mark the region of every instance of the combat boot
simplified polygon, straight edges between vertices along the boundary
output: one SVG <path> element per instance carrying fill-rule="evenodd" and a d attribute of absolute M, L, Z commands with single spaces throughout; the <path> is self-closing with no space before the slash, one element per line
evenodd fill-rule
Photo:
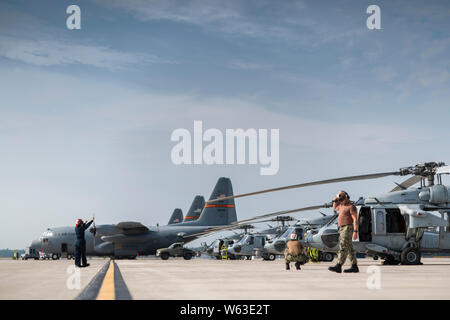
<path fill-rule="evenodd" d="M 296 262 L 295 265 L 295 266 L 297 270 L 301 270 L 300 266 L 300 262 Z"/>
<path fill-rule="evenodd" d="M 329 271 L 338 272 L 336 273 L 340 273 L 342 272 L 341 265 L 339 264 L 335 264 L 337 265 L 328 268 Z"/>
<path fill-rule="evenodd" d="M 345 268 L 344 273 L 357 273 L 359 272 L 359 268 L 358 268 L 357 264 L 354 264 L 350 267 L 352 268 L 346 269 Z"/>
<path fill-rule="evenodd" d="M 288 263 L 286 263 L 286 270 L 290 270 L 290 264 Z"/>

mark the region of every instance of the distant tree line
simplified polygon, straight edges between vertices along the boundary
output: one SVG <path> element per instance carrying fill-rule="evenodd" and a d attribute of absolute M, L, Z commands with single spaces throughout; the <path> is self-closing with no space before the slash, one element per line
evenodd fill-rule
<path fill-rule="evenodd" d="M 0 249 L 0 257 L 13 257 L 15 251 L 18 251 L 19 253 L 19 255 L 24 253 L 25 252 L 24 250 L 12 249 Z"/>

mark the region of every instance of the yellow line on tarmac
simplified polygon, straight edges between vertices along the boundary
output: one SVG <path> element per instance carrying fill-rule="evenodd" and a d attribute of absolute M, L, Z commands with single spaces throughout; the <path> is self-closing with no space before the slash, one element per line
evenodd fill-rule
<path fill-rule="evenodd" d="M 115 300 L 115 294 L 114 273 L 114 264 L 112 259 L 110 263 L 109 267 L 101 285 L 99 293 L 98 292 L 97 300 Z"/>

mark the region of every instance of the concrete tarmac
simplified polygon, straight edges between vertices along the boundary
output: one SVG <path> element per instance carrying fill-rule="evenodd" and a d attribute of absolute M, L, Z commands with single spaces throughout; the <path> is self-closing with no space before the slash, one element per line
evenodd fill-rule
<path fill-rule="evenodd" d="M 59 299 L 68 300 L 74 299 L 91 280 L 94 276 L 109 259 L 88 259 L 89 267 L 79 269 L 75 269 L 73 260 L 62 259 L 58 260 L 14 260 L 10 259 L 0 259 L 0 299 L 29 300 L 55 300 Z M 79 271 L 80 279 L 78 288 L 78 280 L 74 275 L 77 270 Z"/>
<path fill-rule="evenodd" d="M 225 261 L 198 258 L 187 261 L 178 258 L 165 261 L 158 259 L 116 260 L 116 264 L 133 299 L 259 299 L 446 299 L 450 299 L 450 258 L 422 258 L 423 266 L 382 266 L 380 261 L 365 259 L 359 259 L 360 274 L 335 274 L 326 269 L 335 263 L 307 263 L 299 272 L 291 263 L 291 271 L 284 270 L 284 260 L 268 261 L 255 260 Z M 72 262 L 65 259 L 54 261 L 15 261 L 11 259 L 0 259 L 0 299 L 74 299 L 109 260 L 98 258 L 89 259 L 91 267 L 80 269 L 80 288 L 74 287 Z M 376 266 L 370 274 L 366 272 Z M 380 285 L 377 289 L 377 278 Z"/>
<path fill-rule="evenodd" d="M 308 263 L 298 270 L 291 263 L 291 270 L 286 271 L 283 258 L 272 261 L 252 260 L 228 261 L 197 259 L 187 261 L 172 259 L 165 261 L 152 260 L 122 261 L 117 262 L 126 283 L 134 299 L 289 299 L 439 299 L 450 299 L 450 258 L 422 258 L 424 265 L 416 266 L 382 266 L 380 261 L 365 259 L 359 259 L 360 274 L 338 274 L 328 271 L 328 267 L 336 263 Z M 376 290 L 376 274 L 366 272 L 372 265 L 380 267 L 375 269 L 380 276 L 380 287 Z"/>

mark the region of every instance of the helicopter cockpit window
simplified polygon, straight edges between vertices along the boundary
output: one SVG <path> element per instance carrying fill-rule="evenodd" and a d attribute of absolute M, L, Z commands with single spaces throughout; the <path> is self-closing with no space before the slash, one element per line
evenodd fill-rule
<path fill-rule="evenodd" d="M 249 237 L 249 243 L 248 241 L 249 245 L 253 245 L 254 243 L 254 237 L 252 236 Z"/>
<path fill-rule="evenodd" d="M 303 238 L 303 229 L 301 228 L 295 228 L 294 232 L 297 234 L 297 238 L 300 240 L 304 239 Z"/>
<path fill-rule="evenodd" d="M 333 225 L 331 224 L 336 224 L 337 222 L 338 214 L 334 214 L 327 223 L 326 226 Z"/>
<path fill-rule="evenodd" d="M 405 233 L 406 231 L 406 223 L 404 218 L 399 209 L 386 209 L 386 232 L 389 233 Z"/>
<path fill-rule="evenodd" d="M 249 236 L 247 235 L 245 236 L 237 243 L 242 244 L 246 243 Z"/>
<path fill-rule="evenodd" d="M 286 232 L 281 236 L 284 238 L 288 238 L 290 234 L 292 231 L 293 230 L 290 229 L 286 230 Z"/>

